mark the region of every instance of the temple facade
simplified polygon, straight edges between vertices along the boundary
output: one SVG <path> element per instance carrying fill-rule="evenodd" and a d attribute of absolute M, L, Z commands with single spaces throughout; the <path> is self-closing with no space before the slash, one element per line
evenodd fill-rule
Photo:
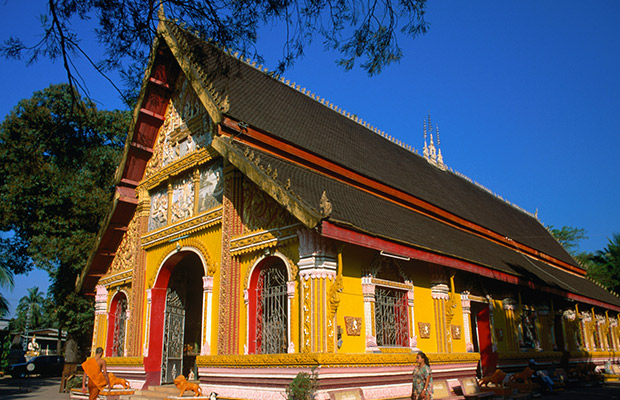
<path fill-rule="evenodd" d="M 332 390 L 360 387 L 366 400 L 409 396 L 411 372 L 417 350 L 428 353 L 435 377 L 455 378 L 521 368 L 532 358 L 542 363 L 591 360 L 602 365 L 620 351 L 619 298 L 585 277 L 585 272 L 535 218 L 447 168 L 433 146 L 423 156 L 321 98 L 245 59 L 204 41 L 166 19 L 160 26 L 116 180 L 116 194 L 96 245 L 77 284 L 80 291 L 95 294 L 95 323 L 92 348 L 103 346 L 109 370 L 141 387 L 170 383 L 179 373 L 199 379 L 204 389 L 229 398 L 280 399 L 288 382 L 300 371 L 317 371 L 322 399 Z"/>

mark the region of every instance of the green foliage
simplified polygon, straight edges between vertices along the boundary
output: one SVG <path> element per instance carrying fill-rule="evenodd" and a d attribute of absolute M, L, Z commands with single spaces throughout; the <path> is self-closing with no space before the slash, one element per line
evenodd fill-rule
<path fill-rule="evenodd" d="M 20 330 L 24 330 L 27 325 L 30 331 L 31 330 L 43 327 L 45 318 L 44 317 L 45 313 L 44 310 L 46 302 L 42 292 L 40 292 L 38 287 L 28 288 L 28 294 L 20 299 L 16 311 L 16 317 L 12 325 L 12 329 Z"/>
<path fill-rule="evenodd" d="M 0 346 L 0 371 L 6 371 L 9 365 L 9 359 L 11 344 L 11 335 L 7 334 L 2 342 Z"/>
<path fill-rule="evenodd" d="M 123 111 L 99 111 L 94 103 L 82 100 L 78 93 L 65 84 L 53 86 L 33 94 L 32 98 L 20 101 L 0 126 L 0 231 L 6 239 L 0 241 L 0 267 L 20 274 L 36 267 L 47 271 L 52 281 L 49 292 L 50 300 L 57 305 L 45 315 L 57 315 L 61 328 L 87 331 L 92 322 L 74 315 L 84 311 L 85 299 L 79 300 L 73 293 L 76 277 L 84 266 L 100 224 L 106 214 L 112 194 L 113 175 L 120 159 L 130 115 Z M 80 323 L 75 328 L 67 324 Z"/>
<path fill-rule="evenodd" d="M 14 285 L 13 274 L 11 270 L 7 266 L 0 263 L 0 288 L 12 289 Z M 0 292 L 0 317 L 3 317 L 7 315 L 9 311 L 9 304 L 6 298 Z M 2 256 L 0 253 L 0 257 Z"/>
<path fill-rule="evenodd" d="M 607 247 L 594 253 L 590 258 L 591 263 L 588 269 L 588 275 L 595 279 L 609 289 L 617 293 L 620 293 L 620 233 L 614 233 L 609 241 Z"/>
<path fill-rule="evenodd" d="M 299 372 L 286 389 L 287 400 L 314 400 L 318 387 L 318 375 L 313 367 L 311 373 Z"/>
<path fill-rule="evenodd" d="M 304 49 L 315 37 L 321 37 L 327 49 L 335 50 L 344 57 L 339 62 L 345 69 L 351 69 L 357 60 L 363 60 L 361 66 L 371 75 L 381 72 L 382 68 L 400 59 L 403 55 L 397 40 L 402 36 L 414 38 L 427 32 L 429 25 L 425 20 L 426 0 L 385 0 L 380 2 L 360 0 L 347 1 L 339 0 L 301 0 L 292 2 L 264 0 L 198 0 L 147 2 L 140 0 L 110 1 L 69 1 L 51 0 L 46 3 L 48 12 L 41 17 L 43 40 L 33 45 L 27 44 L 17 37 L 5 38 L 0 51 L 7 58 L 24 58 L 30 63 L 42 57 L 54 60 L 63 60 L 71 86 L 78 84 L 77 73 L 72 68 L 72 58 L 88 54 L 88 49 L 80 48 L 80 36 L 74 27 L 76 20 L 89 20 L 106 54 L 105 59 L 93 64 L 100 71 L 121 70 L 130 86 L 139 83 L 159 23 L 158 8 L 162 5 L 167 18 L 177 20 L 192 27 L 193 31 L 222 45 L 263 62 L 256 48 L 260 29 L 268 27 L 281 30 L 283 54 L 278 67 L 279 73 L 304 54 Z"/>
<path fill-rule="evenodd" d="M 560 229 L 554 228 L 554 225 L 549 225 L 547 228 L 556 240 L 574 257 L 578 255 L 577 253 L 579 242 L 583 240 L 588 238 L 585 229 L 581 228 L 577 228 L 569 226 L 564 226 Z"/>
<path fill-rule="evenodd" d="M 80 388 L 81 388 L 83 379 L 83 375 L 74 375 L 67 381 L 66 385 L 67 389 Z"/>

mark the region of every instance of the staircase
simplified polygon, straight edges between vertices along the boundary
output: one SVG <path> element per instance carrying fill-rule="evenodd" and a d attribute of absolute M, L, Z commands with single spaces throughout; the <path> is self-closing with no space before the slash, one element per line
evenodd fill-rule
<path fill-rule="evenodd" d="M 145 390 L 140 390 L 136 391 L 134 395 L 128 396 L 127 399 L 134 400 L 163 400 L 167 398 L 179 397 L 180 390 L 175 386 L 171 384 L 167 385 L 157 386 L 152 386 Z M 190 391 L 186 391 L 183 397 L 193 397 L 194 392 Z"/>

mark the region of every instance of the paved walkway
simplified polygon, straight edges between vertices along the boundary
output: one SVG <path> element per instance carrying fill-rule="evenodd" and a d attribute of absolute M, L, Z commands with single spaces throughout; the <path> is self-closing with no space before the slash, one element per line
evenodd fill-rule
<path fill-rule="evenodd" d="M 0 399 L 4 400 L 23 399 L 67 400 L 70 398 L 69 393 L 59 393 L 60 382 L 60 378 L 31 378 L 15 379 L 8 377 L 2 377 L 0 380 Z"/>
<path fill-rule="evenodd" d="M 60 378 L 34 378 L 14 379 L 3 376 L 0 380 L 0 400 L 28 399 L 67 400 L 70 398 L 68 393 L 59 393 Z M 602 386 L 586 388 L 586 387 L 568 389 L 562 392 L 543 395 L 540 400 L 620 400 L 620 382 L 608 383 Z"/>

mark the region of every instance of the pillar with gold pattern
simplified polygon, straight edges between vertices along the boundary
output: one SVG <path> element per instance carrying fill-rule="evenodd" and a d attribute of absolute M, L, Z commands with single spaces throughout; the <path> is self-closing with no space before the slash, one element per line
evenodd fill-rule
<path fill-rule="evenodd" d="M 311 230 L 301 229 L 297 232 L 299 240 L 299 264 L 300 290 L 302 305 L 301 316 L 301 340 L 300 351 L 306 353 L 314 353 L 327 352 L 332 348 L 334 339 L 335 321 L 330 311 L 328 291 L 335 282 L 337 267 L 336 253 L 330 240 L 323 237 Z"/>
<path fill-rule="evenodd" d="M 211 350 L 210 345 L 212 326 L 213 280 L 213 276 L 203 276 L 203 301 L 202 324 L 202 333 L 201 331 L 202 342 L 200 354 L 203 355 L 209 355 Z"/>
<path fill-rule="evenodd" d="M 466 291 L 461 293 L 461 302 L 463 317 L 463 328 L 466 350 L 468 352 L 474 352 L 474 346 L 472 341 L 471 320 L 470 322 L 471 314 L 471 301 L 469 298 L 469 292 Z"/>
<path fill-rule="evenodd" d="M 147 358 L 149 351 L 149 341 L 150 323 L 151 311 L 152 297 L 152 293 L 151 289 L 146 289 L 146 298 L 145 321 L 144 333 L 143 350 L 143 355 Z"/>
<path fill-rule="evenodd" d="M 91 350 L 93 354 L 97 347 L 104 347 L 106 342 L 107 322 L 107 310 L 108 290 L 102 285 L 96 285 L 95 306 L 95 316 L 92 345 Z"/>
<path fill-rule="evenodd" d="M 505 314 L 506 326 L 506 331 L 504 335 L 506 346 L 506 351 L 519 351 L 519 339 L 518 335 L 519 329 L 519 323 L 518 319 L 515 315 L 515 311 L 518 305 L 517 300 L 513 298 L 504 298 L 502 301 L 502 306 Z"/>

